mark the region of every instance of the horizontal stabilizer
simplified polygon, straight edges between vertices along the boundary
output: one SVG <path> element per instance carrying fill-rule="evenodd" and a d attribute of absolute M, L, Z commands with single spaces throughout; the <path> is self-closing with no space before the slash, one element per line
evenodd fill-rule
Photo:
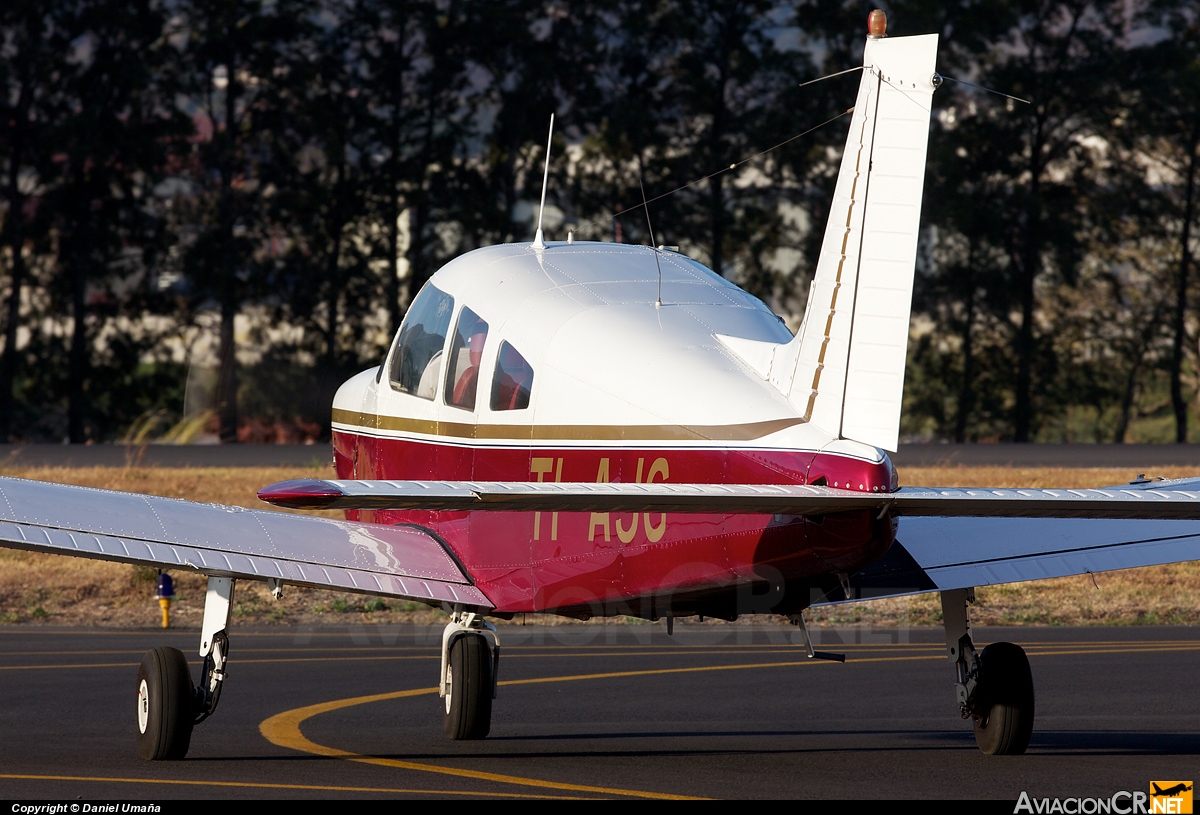
<path fill-rule="evenodd" d="M 907 487 L 891 493 L 873 493 L 819 486 L 792 485 L 550 482 L 469 482 L 328 480 L 285 481 L 260 490 L 260 499 L 284 507 L 315 509 L 383 509 L 698 513 L 815 515 L 858 510 L 889 511 L 900 516 L 1046 518 L 1175 519 L 1200 520 L 1200 489 L 1147 489 L 1128 487 L 1104 489 L 992 489 Z"/>

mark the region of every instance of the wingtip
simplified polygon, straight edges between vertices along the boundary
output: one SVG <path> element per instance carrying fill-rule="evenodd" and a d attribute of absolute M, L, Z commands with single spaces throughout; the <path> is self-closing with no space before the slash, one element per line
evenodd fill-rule
<path fill-rule="evenodd" d="M 295 509 L 327 509 L 345 495 L 338 487 L 329 481 L 317 479 L 298 479 L 276 483 L 258 490 L 258 498 L 267 503 L 277 506 Z"/>

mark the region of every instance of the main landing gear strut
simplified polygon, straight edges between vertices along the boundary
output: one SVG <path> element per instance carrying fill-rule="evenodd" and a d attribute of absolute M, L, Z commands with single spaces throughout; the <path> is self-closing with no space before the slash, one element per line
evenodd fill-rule
<path fill-rule="evenodd" d="M 1032 677 L 1026 653 L 1017 645 L 1005 642 L 993 643 L 977 653 L 970 637 L 968 604 L 974 601 L 973 588 L 941 592 L 941 599 L 949 658 L 955 666 L 957 699 L 963 718 L 972 718 L 977 745 L 987 755 L 1016 755 L 1024 753 L 1030 741 L 1034 717 L 1034 694 Z"/>
<path fill-rule="evenodd" d="M 185 655 L 179 649 L 158 646 L 146 653 L 139 668 L 137 714 L 139 755 L 146 760 L 182 759 L 188 751 L 193 727 L 206 719 L 215 711 L 220 697 L 229 650 L 227 633 L 235 581 L 231 578 L 209 577 L 199 653 L 203 660 L 199 687 L 193 686 Z"/>
<path fill-rule="evenodd" d="M 444 630 L 442 640 L 440 694 L 445 704 L 444 733 L 448 738 L 456 740 L 476 740 L 485 738 L 490 730 L 492 702 L 496 695 L 497 680 L 500 650 L 496 628 L 476 613 L 464 611 L 460 605 L 450 609 L 451 621 Z"/>
<path fill-rule="evenodd" d="M 145 654 L 138 672 L 137 717 L 139 754 L 146 760 L 182 759 L 188 751 L 193 727 L 211 716 L 219 703 L 229 652 L 228 628 L 235 582 L 232 578 L 209 577 L 199 653 L 203 660 L 198 687 L 193 684 L 186 658 L 178 648 L 156 647 Z M 442 636 L 440 693 L 445 702 L 444 732 L 450 739 L 461 740 L 486 738 L 490 730 L 492 701 L 495 697 L 500 650 L 496 628 L 475 612 L 456 606 L 445 608 L 452 616 Z M 271 579 L 269 586 L 277 598 L 282 594 L 282 583 Z"/>

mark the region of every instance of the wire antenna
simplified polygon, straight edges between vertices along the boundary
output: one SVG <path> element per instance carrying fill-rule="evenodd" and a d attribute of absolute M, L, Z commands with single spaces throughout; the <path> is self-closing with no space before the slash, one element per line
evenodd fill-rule
<path fill-rule="evenodd" d="M 843 75 L 863 70 L 863 66 L 856 66 L 856 67 L 830 74 L 800 83 L 797 87 L 803 87 Z"/>
<path fill-rule="evenodd" d="M 646 204 L 640 205 L 595 219 L 579 227 L 580 231 L 587 229 L 606 221 L 614 221 L 623 215 L 634 211 L 641 206 L 652 203 L 699 184 L 714 177 L 734 170 L 741 166 L 822 128 L 852 113 L 853 107 L 815 126 L 793 136 L 773 146 L 745 158 L 707 175 L 689 182 L 649 200 Z"/>
<path fill-rule="evenodd" d="M 938 79 L 934 81 L 947 80 L 963 85 L 974 88 L 1018 102 L 1031 105 L 1031 101 L 966 81 L 943 75 L 935 75 Z"/>
<path fill-rule="evenodd" d="M 554 114 L 552 113 L 550 119 L 550 125 L 547 146 L 541 200 L 539 211 L 538 224 L 534 240 L 532 244 L 532 248 L 537 249 L 545 249 L 542 225 L 547 187 L 548 179 L 548 174 L 552 141 L 554 120 Z"/>
<path fill-rule="evenodd" d="M 641 159 L 639 155 L 639 186 L 643 200 L 643 207 L 645 211 L 651 243 L 650 247 L 655 257 L 658 274 L 658 279 L 657 298 L 655 304 L 656 309 L 661 308 L 662 304 L 661 293 L 662 274 L 661 271 L 661 263 L 656 245 L 642 178 L 642 172 Z"/>

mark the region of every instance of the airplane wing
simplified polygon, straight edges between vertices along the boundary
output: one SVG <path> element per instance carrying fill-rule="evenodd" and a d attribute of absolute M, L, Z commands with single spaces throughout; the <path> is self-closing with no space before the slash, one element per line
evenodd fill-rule
<path fill-rule="evenodd" d="M 847 596 L 839 587 L 826 596 L 825 603 L 977 587 L 1196 560 L 1200 560 L 1200 521 L 1179 520 L 1091 518 L 901 517 L 894 544 L 882 559 L 849 579 L 851 591 Z"/>
<path fill-rule="evenodd" d="M 1200 559 L 1200 478 L 1130 484 L 1106 489 L 999 489 L 907 487 L 891 493 L 864 493 L 820 486 L 754 485 L 433 482 L 308 480 L 284 482 L 262 489 L 259 498 L 283 506 L 317 508 L 413 508 L 455 510 L 729 513 L 817 515 L 857 510 L 890 512 L 900 520 L 895 542 L 884 558 L 851 578 L 848 596 L 839 586 L 823 602 L 833 602 L 992 585 Z"/>
<path fill-rule="evenodd" d="M 277 579 L 293 584 L 488 609 L 494 605 L 478 590 L 446 546 L 429 531 L 415 527 L 368 524 L 292 514 L 0 477 L 0 546 L 73 555 L 164 568 L 189 568 L 208 575 L 260 580 Z"/>

